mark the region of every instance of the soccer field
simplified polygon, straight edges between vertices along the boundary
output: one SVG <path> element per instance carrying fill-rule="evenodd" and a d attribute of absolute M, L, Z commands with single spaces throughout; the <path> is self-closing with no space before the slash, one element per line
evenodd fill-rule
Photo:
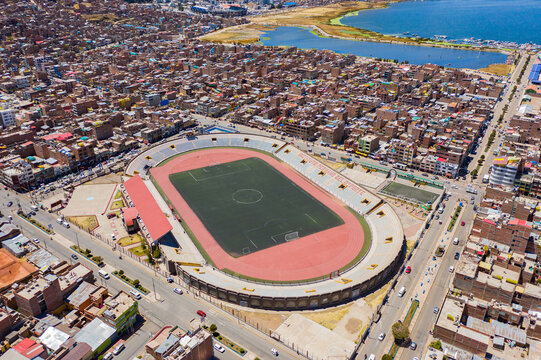
<path fill-rule="evenodd" d="M 238 257 L 334 227 L 344 223 L 340 217 L 263 160 L 256 158 L 249 158 L 168 175 L 172 184 L 192 209 L 221 247 L 233 257 Z"/>

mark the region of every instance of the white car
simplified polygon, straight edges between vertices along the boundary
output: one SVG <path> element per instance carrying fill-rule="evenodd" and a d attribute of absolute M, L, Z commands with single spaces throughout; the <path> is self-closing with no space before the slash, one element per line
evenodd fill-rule
<path fill-rule="evenodd" d="M 183 294 L 183 290 L 179 288 L 174 288 L 174 289 L 173 291 L 178 294 L 181 295 Z"/>
<path fill-rule="evenodd" d="M 222 346 L 218 344 L 214 344 L 214 346 L 215 350 L 216 350 L 221 353 L 224 353 L 225 351 L 225 350 Z"/>
<path fill-rule="evenodd" d="M 381 341 L 383 341 L 386 335 L 384 332 L 381 332 L 379 336 L 378 335 L 378 340 Z"/>
<path fill-rule="evenodd" d="M 454 270 L 454 266 L 450 266 L 449 268 L 449 272 L 451 272 L 451 274 Z"/>
<path fill-rule="evenodd" d="M 274 348 L 273 349 L 272 347 L 271 352 L 274 356 L 278 356 L 279 355 L 278 351 Z"/>

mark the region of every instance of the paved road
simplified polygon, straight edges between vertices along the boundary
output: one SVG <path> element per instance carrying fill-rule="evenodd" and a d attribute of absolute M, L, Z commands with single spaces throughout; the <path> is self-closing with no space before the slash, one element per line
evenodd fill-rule
<path fill-rule="evenodd" d="M 365 343 L 360 349 L 358 358 L 363 359 L 365 355 L 375 354 L 377 359 L 387 352 L 392 342 L 391 325 L 397 321 L 403 319 L 403 312 L 409 307 L 411 303 L 410 299 L 421 296 L 422 289 L 413 288 L 425 276 L 426 270 L 426 265 L 430 263 L 434 253 L 435 249 L 447 232 L 446 219 L 450 218 L 454 211 L 458 200 L 458 195 L 454 194 L 450 198 L 446 203 L 446 207 L 444 211 L 439 217 L 444 220 L 441 226 L 436 220 L 426 232 L 417 249 L 413 250 L 414 254 L 410 261 L 404 265 L 411 266 L 411 274 L 404 273 L 398 277 L 398 281 L 394 289 L 390 294 L 388 303 L 382 308 L 382 315 L 379 321 L 372 329 Z M 402 286 L 406 287 L 406 294 L 402 297 L 398 297 L 397 292 Z M 382 343 L 377 338 L 381 332 L 385 332 L 387 336 Z M 426 306 L 421 301 L 421 307 Z"/>
<path fill-rule="evenodd" d="M 437 273 L 429 293 L 426 299 L 419 309 L 419 313 L 413 328 L 410 327 L 411 335 L 411 339 L 418 344 L 417 350 L 413 351 L 409 349 L 404 350 L 400 359 L 411 359 L 416 355 L 420 360 L 429 338 L 429 332 L 433 327 L 435 319 L 434 308 L 436 306 L 441 309 L 443 298 L 449 288 L 454 274 L 448 270 L 451 265 L 455 267 L 457 260 L 453 259 L 456 252 L 461 253 L 464 245 L 472 225 L 474 215 L 473 206 L 468 205 L 464 208 L 461 220 L 465 221 L 465 226 L 458 226 L 452 237 L 458 237 L 460 241 L 458 245 L 449 244 L 441 262 L 440 269 Z"/>
<path fill-rule="evenodd" d="M 134 279 L 139 279 L 142 285 L 151 290 L 155 289 L 157 297 L 163 301 L 156 301 L 153 296 L 146 297 L 139 302 L 140 312 L 144 317 L 160 326 L 167 324 L 174 324 L 189 330 L 189 324 L 192 319 L 198 318 L 196 311 L 200 309 L 206 312 L 207 316 L 205 323 L 209 324 L 214 323 L 218 326 L 219 331 L 261 358 L 270 357 L 270 349 L 274 347 L 279 350 L 281 359 L 301 359 L 301 357 L 279 343 L 251 328 L 238 322 L 238 320 L 203 300 L 188 294 L 180 295 L 173 293 L 174 286 L 166 283 L 161 276 L 155 276 L 151 270 L 124 255 L 120 260 L 117 252 L 113 251 L 111 247 L 99 241 L 91 239 L 89 235 L 74 228 L 66 229 L 55 222 L 56 217 L 44 211 L 39 211 L 34 218 L 43 224 L 52 224 L 56 232 L 75 243 L 79 242 L 82 248 L 89 248 L 93 254 L 101 256 L 107 265 L 119 269 L 123 269 L 128 276 Z M 19 226 L 28 237 L 40 239 L 41 245 L 60 258 L 73 262 L 71 256 L 74 252 L 63 245 L 53 240 L 43 232 L 16 215 L 19 202 L 24 211 L 30 211 L 30 203 L 24 196 L 13 192 L 0 190 L 0 211 L 5 215 L 12 215 L 15 223 Z M 97 275 L 99 268 L 79 255 L 79 260 L 94 271 L 98 282 L 116 291 L 122 289 L 129 292 L 129 287 L 122 282 L 113 277 L 109 280 L 105 280 Z M 228 349 L 224 354 L 216 354 L 221 359 L 233 359 L 239 356 Z M 14 205 L 9 208 L 5 207 L 8 201 L 13 201 Z"/>
<path fill-rule="evenodd" d="M 526 56 L 522 56 L 521 60 L 512 75 L 511 80 L 506 93 L 499 105 L 498 112 L 496 115 L 496 111 L 491 125 L 487 130 L 485 144 L 491 131 L 496 129 L 497 135 L 493 143 L 486 154 L 484 151 L 485 145 L 479 147 L 479 154 L 485 154 L 485 160 L 482 168 L 480 169 L 477 181 L 478 182 L 482 181 L 483 176 L 488 173 L 491 165 L 496 155 L 493 154 L 494 150 L 498 148 L 502 140 L 502 134 L 501 134 L 508 125 L 511 118 L 517 113 L 520 106 L 522 97 L 524 93 L 524 87 L 528 82 L 528 76 L 535 61 L 531 60 L 521 79 L 518 79 L 521 69 L 528 58 L 527 54 Z M 508 109 L 503 119 L 501 126 L 498 126 L 497 121 L 503 110 L 504 105 L 508 103 Z M 518 87 L 510 102 L 508 99 L 515 85 Z M 477 165 L 477 159 L 474 164 Z"/>

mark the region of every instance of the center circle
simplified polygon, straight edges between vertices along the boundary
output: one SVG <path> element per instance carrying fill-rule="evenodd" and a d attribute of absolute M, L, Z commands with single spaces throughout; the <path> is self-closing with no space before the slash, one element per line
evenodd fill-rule
<path fill-rule="evenodd" d="M 232 197 L 235 202 L 242 204 L 253 204 L 258 202 L 262 200 L 263 196 L 263 194 L 259 191 L 255 189 L 239 189 L 233 193 Z"/>

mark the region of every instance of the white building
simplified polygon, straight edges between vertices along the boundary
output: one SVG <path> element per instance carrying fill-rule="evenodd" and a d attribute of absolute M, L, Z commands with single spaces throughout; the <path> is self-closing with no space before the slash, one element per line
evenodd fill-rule
<path fill-rule="evenodd" d="M 0 117 L 2 122 L 2 126 L 5 128 L 16 125 L 15 116 L 15 110 L 11 109 L 2 109 L 4 110 L 0 110 Z"/>
<path fill-rule="evenodd" d="M 517 157 L 500 157 L 494 159 L 489 180 L 489 183 L 495 185 L 511 187 L 514 185 L 514 181 L 520 168 L 522 163 L 522 159 Z"/>

